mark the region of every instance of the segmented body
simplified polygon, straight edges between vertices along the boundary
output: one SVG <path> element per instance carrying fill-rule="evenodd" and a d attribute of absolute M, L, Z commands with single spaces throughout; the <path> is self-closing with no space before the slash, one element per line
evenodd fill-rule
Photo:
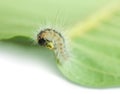
<path fill-rule="evenodd" d="M 65 40 L 62 34 L 54 29 L 47 28 L 45 29 L 40 31 L 40 33 L 38 35 L 38 42 L 41 38 L 42 39 L 52 42 L 54 47 L 53 48 L 54 51 L 56 56 L 60 63 L 63 59 L 64 61 L 68 59 L 68 53 L 66 49 L 66 45 Z"/>

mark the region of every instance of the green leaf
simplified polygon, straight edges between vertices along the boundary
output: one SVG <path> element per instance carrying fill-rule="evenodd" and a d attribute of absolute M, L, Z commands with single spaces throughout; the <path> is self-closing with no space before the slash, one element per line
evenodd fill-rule
<path fill-rule="evenodd" d="M 23 36 L 27 37 L 34 38 L 34 35 L 39 28 L 45 25 L 50 23 L 51 24 L 60 26 L 62 25 L 66 28 L 71 26 L 78 21 L 83 19 L 87 17 L 87 16 L 101 7 L 101 5 L 105 5 L 109 0 L 102 0 L 98 2 L 96 2 L 93 0 L 84 1 L 76 0 L 77 1 L 71 0 L 72 1 L 66 0 L 27 0 L 5 0 L 3 1 L 4 0 L 0 1 L 0 39 L 8 39 L 17 36 Z M 79 12 L 78 10 L 79 7 Z"/>
<path fill-rule="evenodd" d="M 85 85 L 83 86 L 98 87 L 105 87 L 116 86 L 120 86 L 120 6 L 118 1 L 117 3 L 113 3 L 103 8 L 99 11 L 88 18 L 87 20 L 83 21 L 83 23 L 78 24 L 71 29 L 69 33 L 69 35 L 71 39 L 71 43 L 72 51 L 69 53 L 72 53 L 72 57 L 73 56 L 69 62 L 64 62 L 62 66 L 58 65 L 63 74 L 69 79 L 78 84 Z"/>
<path fill-rule="evenodd" d="M 5 42 L 11 42 L 17 44 L 22 45 L 27 48 L 28 48 L 34 38 L 34 34 L 35 34 L 37 29 L 43 24 L 49 22 L 51 22 L 51 24 L 59 25 L 58 26 L 62 24 L 65 19 L 66 21 L 63 26 L 69 31 L 68 36 L 72 43 L 67 46 L 72 48 L 70 52 L 69 53 L 71 54 L 70 61 L 57 63 L 58 67 L 60 70 L 64 75 L 66 77 L 70 80 L 78 84 L 91 87 L 101 87 L 120 86 L 120 31 L 120 6 L 119 8 L 120 1 L 118 0 L 112 0 L 112 4 L 109 0 L 102 0 L 98 1 L 92 0 L 83 0 L 85 1 L 79 0 L 43 0 L 19 0 L 21 1 L 13 0 L 7 0 L 3 1 L 0 1 L 0 40 L 1 40 Z M 47 50 L 45 49 L 41 49 L 42 53 L 39 53 L 40 56 L 42 56 L 44 50 L 46 55 L 51 53 Z M 81 22 L 75 25 L 78 21 Z M 54 62 L 54 58 L 52 57 L 52 58 Z M 60 11 L 60 13 L 57 12 Z"/>

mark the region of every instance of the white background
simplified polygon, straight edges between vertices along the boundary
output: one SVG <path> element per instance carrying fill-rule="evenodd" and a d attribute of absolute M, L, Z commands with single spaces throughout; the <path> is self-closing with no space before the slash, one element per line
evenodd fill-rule
<path fill-rule="evenodd" d="M 30 57 L 32 56 L 22 55 L 22 52 L 12 52 L 11 49 L 7 49 L 3 47 L 1 48 L 0 49 L 0 94 L 120 94 L 120 88 L 115 88 L 101 89 L 97 89 L 89 88 L 77 85 L 72 83 L 64 78 L 59 71 L 55 65 L 56 64 L 52 64 L 53 62 L 44 62 Z M 52 63 L 50 64 L 48 63 Z"/>

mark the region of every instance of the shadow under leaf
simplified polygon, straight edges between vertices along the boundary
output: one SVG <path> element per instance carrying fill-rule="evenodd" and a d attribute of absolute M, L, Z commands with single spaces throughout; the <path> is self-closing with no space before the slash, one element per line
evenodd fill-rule
<path fill-rule="evenodd" d="M 46 68 L 50 70 L 47 71 L 51 71 L 56 74 L 60 76 L 62 76 L 57 67 L 56 63 L 56 59 L 54 54 L 53 51 L 50 50 L 46 48 L 40 46 L 36 44 L 34 44 L 34 42 L 31 38 L 22 36 L 15 36 L 15 37 L 8 39 L 4 39 L 0 40 L 0 43 L 1 41 L 3 46 L 4 44 L 10 46 L 12 45 L 13 49 L 15 48 L 15 50 L 18 50 L 24 52 L 22 53 L 28 55 L 34 59 L 36 59 L 40 61 L 40 65 L 41 65 Z"/>

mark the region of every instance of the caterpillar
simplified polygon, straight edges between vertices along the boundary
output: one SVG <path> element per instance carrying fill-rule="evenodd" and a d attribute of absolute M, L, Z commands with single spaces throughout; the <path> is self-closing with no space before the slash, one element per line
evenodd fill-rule
<path fill-rule="evenodd" d="M 66 43 L 65 39 L 61 33 L 54 29 L 50 28 L 46 28 L 44 29 L 39 31 L 39 33 L 37 35 L 37 41 L 39 45 L 50 49 L 54 51 L 55 55 L 57 58 L 58 62 L 62 62 L 63 61 L 68 60 L 69 57 L 68 52 L 66 49 L 67 49 L 66 44 Z"/>

